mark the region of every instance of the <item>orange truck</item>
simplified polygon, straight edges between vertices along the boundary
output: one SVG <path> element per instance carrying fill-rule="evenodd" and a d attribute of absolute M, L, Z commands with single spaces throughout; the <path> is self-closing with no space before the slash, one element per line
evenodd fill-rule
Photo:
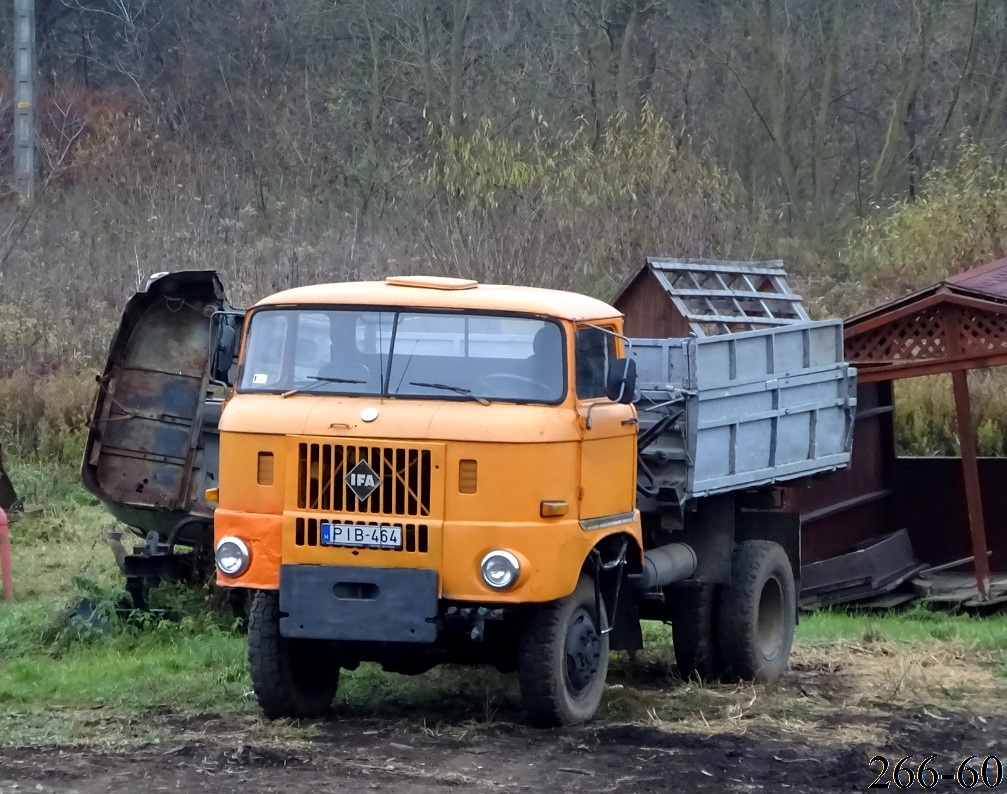
<path fill-rule="evenodd" d="M 174 415 L 149 405 L 162 391 L 143 390 L 143 415 L 131 404 L 129 341 L 105 373 L 85 460 L 85 483 L 128 521 L 155 504 L 132 492 L 161 486 L 176 497 L 170 521 L 147 531 L 138 559 L 175 551 L 164 528 L 176 520 L 194 551 L 212 546 L 218 585 L 250 594 L 248 634 L 251 675 L 257 699 L 267 716 L 311 717 L 330 709 L 342 671 L 372 661 L 395 673 L 419 674 L 440 663 L 489 664 L 518 674 L 523 707 L 536 725 L 563 725 L 591 719 L 603 696 L 610 650 L 642 648 L 641 619 L 671 622 L 677 663 L 684 675 L 772 681 L 786 669 L 794 632 L 800 561 L 798 517 L 780 508 L 777 485 L 843 467 L 849 462 L 855 372 L 842 362 L 841 323 L 802 320 L 762 330 L 663 340 L 627 339 L 621 314 L 605 302 L 574 293 L 435 277 L 401 277 L 383 281 L 316 285 L 280 292 L 239 313 L 204 285 L 204 301 L 189 299 L 193 351 L 198 329 L 209 330 L 209 355 L 191 357 L 192 399 Z M 151 454 L 150 445 L 178 430 L 174 455 Z M 174 370 L 147 362 L 151 373 Z"/>

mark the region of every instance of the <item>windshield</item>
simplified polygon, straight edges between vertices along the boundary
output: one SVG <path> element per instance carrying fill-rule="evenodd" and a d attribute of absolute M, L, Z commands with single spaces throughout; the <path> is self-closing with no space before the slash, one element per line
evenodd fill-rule
<path fill-rule="evenodd" d="M 239 388 L 240 392 L 294 393 L 304 391 L 323 394 L 418 397 L 463 400 L 558 403 L 566 393 L 562 327 L 555 321 L 528 317 L 462 313 L 352 309 L 262 309 L 251 315 Z"/>

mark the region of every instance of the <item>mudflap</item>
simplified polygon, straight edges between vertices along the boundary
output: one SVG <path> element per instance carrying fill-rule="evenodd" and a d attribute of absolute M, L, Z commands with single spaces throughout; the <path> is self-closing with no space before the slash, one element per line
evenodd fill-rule
<path fill-rule="evenodd" d="M 593 549 L 586 566 L 594 579 L 596 604 L 599 614 L 604 610 L 605 633 L 610 633 L 610 649 L 615 650 L 635 651 L 644 648 L 639 612 L 634 598 L 624 589 L 628 546 L 627 541 L 623 538 L 617 545 L 608 547 L 603 551 L 599 548 Z"/>

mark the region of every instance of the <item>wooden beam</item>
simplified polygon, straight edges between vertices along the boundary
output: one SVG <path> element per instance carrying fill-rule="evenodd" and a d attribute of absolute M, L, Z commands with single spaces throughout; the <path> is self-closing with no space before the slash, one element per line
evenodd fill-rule
<path fill-rule="evenodd" d="M 718 298 L 763 300 L 792 303 L 798 302 L 802 300 L 801 296 L 796 294 L 773 293 L 754 291 L 747 291 L 724 289 L 683 289 L 675 287 L 675 292 L 682 297 L 701 297 Z"/>
<path fill-rule="evenodd" d="M 891 381 L 915 377 L 994 367 L 1007 365 L 1007 352 L 999 354 L 973 357 L 969 356 L 919 360 L 905 360 L 882 362 L 858 362 L 854 360 L 847 362 L 858 369 L 858 383 L 866 383 L 882 381 Z"/>
<path fill-rule="evenodd" d="M 652 258 L 648 258 L 648 263 L 656 269 L 666 272 L 682 272 L 723 273 L 733 275 L 747 274 L 752 275 L 779 276 L 786 277 L 787 273 L 780 262 L 781 267 L 772 267 L 771 264 L 779 260 L 772 260 L 766 263 L 735 261 L 697 260 L 683 260 Z"/>
<path fill-rule="evenodd" d="M 828 505 L 801 515 L 802 525 L 868 504 L 884 500 L 896 494 L 895 489 L 883 489 L 864 494 L 842 501 Z"/>
<path fill-rule="evenodd" d="M 952 374 L 961 452 L 961 458 L 975 567 L 976 581 L 980 599 L 984 601 L 989 599 L 989 587 L 990 573 L 977 460 L 976 440 L 973 426 L 969 392 L 966 372 L 959 371 Z"/>
<path fill-rule="evenodd" d="M 935 293 L 901 307 L 886 311 L 880 309 L 878 314 L 844 326 L 844 336 L 847 340 L 889 324 L 927 309 L 946 300 L 947 295 L 936 292 Z"/>
<path fill-rule="evenodd" d="M 952 378 L 967 507 L 977 589 L 981 601 L 989 600 L 990 571 L 978 468 L 975 431 L 973 426 L 971 404 L 966 370 L 959 370 L 952 373 Z M 942 318 L 943 331 L 948 344 L 948 353 L 956 357 L 962 357 L 961 332 L 961 313 L 945 313 Z"/>

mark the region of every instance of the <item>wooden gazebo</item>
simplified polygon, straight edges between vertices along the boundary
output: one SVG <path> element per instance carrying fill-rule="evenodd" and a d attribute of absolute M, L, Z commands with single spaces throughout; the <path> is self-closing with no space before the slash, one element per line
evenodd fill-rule
<path fill-rule="evenodd" d="M 990 564 L 967 374 L 968 370 L 1007 365 L 1007 258 L 955 276 L 848 320 L 845 329 L 846 360 L 858 367 L 860 384 L 882 382 L 927 375 L 950 373 L 952 377 L 961 452 L 961 463 L 979 599 L 988 600 L 990 591 Z"/>

